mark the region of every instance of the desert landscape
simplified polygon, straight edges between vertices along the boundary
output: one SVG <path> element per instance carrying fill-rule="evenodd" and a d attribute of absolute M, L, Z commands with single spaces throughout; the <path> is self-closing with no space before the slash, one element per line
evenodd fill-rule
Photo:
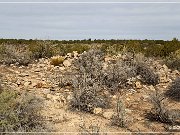
<path fill-rule="evenodd" d="M 180 131 L 180 41 L 175 38 L 169 41 L 157 40 L 93 40 L 89 39 L 83 40 L 48 40 L 0 39 L 0 130 L 1 134 L 7 134 L 16 133 L 23 134 L 27 133 L 31 134 L 35 133 L 44 134 L 55 134 L 59 133 L 88 135 L 113 134 L 131 134 L 135 135 L 144 134 L 159 134 L 178 135 Z"/>

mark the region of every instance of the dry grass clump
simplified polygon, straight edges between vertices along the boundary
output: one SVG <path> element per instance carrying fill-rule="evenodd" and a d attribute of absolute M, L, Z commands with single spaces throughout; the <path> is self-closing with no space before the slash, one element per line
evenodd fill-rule
<path fill-rule="evenodd" d="M 128 122 L 127 118 L 124 105 L 122 101 L 121 101 L 119 98 L 117 102 L 116 113 L 112 116 L 111 120 L 111 124 L 112 126 L 116 126 L 124 128 L 128 126 L 129 120 Z"/>
<path fill-rule="evenodd" d="M 179 77 L 174 80 L 176 81 L 174 81 L 166 92 L 165 94 L 168 98 L 169 97 L 174 100 L 180 102 L 180 77 Z"/>
<path fill-rule="evenodd" d="M 147 118 L 152 121 L 158 121 L 164 123 L 168 123 L 174 125 L 172 124 L 178 123 L 178 122 L 180 115 L 180 111 L 178 110 L 171 110 L 167 109 L 168 107 L 168 106 L 165 102 L 165 98 L 163 94 L 160 94 L 156 91 L 155 93 L 151 95 L 151 102 L 153 106 L 153 107 L 150 112 L 146 114 L 146 118 Z"/>
<path fill-rule="evenodd" d="M 50 63 L 51 65 L 58 66 L 61 64 L 63 64 L 65 58 L 61 56 L 53 56 L 52 58 L 51 56 Z"/>
<path fill-rule="evenodd" d="M 45 131 L 45 128 L 44 128 L 41 116 L 39 113 L 39 112 L 41 108 L 41 102 L 36 98 L 29 95 L 27 95 L 24 97 L 13 91 L 7 90 L 2 90 L 4 91 L 0 93 L 0 132 L 33 132 Z"/>
<path fill-rule="evenodd" d="M 100 135 L 101 134 L 100 131 L 100 126 L 98 124 L 94 124 L 94 123 L 88 126 L 87 125 L 84 120 L 83 122 L 82 120 L 82 124 L 81 122 L 79 126 L 80 128 L 80 135 Z"/>

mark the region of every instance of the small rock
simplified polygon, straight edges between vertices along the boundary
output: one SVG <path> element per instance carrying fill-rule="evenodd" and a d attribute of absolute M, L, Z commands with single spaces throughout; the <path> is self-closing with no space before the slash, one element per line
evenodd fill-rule
<path fill-rule="evenodd" d="M 149 97 L 148 95 L 142 95 L 144 101 L 148 101 Z"/>
<path fill-rule="evenodd" d="M 47 99 L 51 99 L 52 97 L 52 95 L 51 94 L 47 94 L 46 97 Z"/>
<path fill-rule="evenodd" d="M 169 80 L 167 76 L 167 74 L 163 73 L 161 73 L 160 76 L 160 81 L 161 83 L 165 83 L 169 82 Z"/>
<path fill-rule="evenodd" d="M 70 90 L 69 89 L 65 89 L 64 92 L 69 92 Z"/>
<path fill-rule="evenodd" d="M 26 87 L 30 85 L 32 83 L 28 81 L 24 83 L 25 88 Z"/>
<path fill-rule="evenodd" d="M 50 93 L 50 89 L 44 89 L 42 90 L 43 94 L 45 94 L 46 95 Z"/>
<path fill-rule="evenodd" d="M 63 70 L 61 71 L 65 70 L 65 67 L 59 67 L 59 70 Z"/>
<path fill-rule="evenodd" d="M 72 54 L 71 53 L 67 53 L 66 57 L 69 58 L 73 57 L 72 56 Z"/>
<path fill-rule="evenodd" d="M 155 91 L 155 89 L 153 85 L 150 85 L 149 88 L 151 91 Z"/>
<path fill-rule="evenodd" d="M 171 131 L 175 131 L 179 132 L 180 130 L 180 126 L 176 125 L 174 126 L 169 126 L 169 130 Z"/>
<path fill-rule="evenodd" d="M 17 80 L 16 84 L 19 85 L 21 85 L 21 81 L 19 80 Z"/>
<path fill-rule="evenodd" d="M 74 58 L 77 58 L 79 55 L 77 51 L 73 51 L 73 54 Z"/>
<path fill-rule="evenodd" d="M 34 72 L 40 72 L 42 70 L 40 68 L 36 68 L 35 70 L 34 68 Z"/>
<path fill-rule="evenodd" d="M 141 89 L 142 87 L 141 82 L 137 81 L 136 83 L 135 81 L 135 85 L 137 89 Z"/>
<path fill-rule="evenodd" d="M 46 66 L 46 64 L 39 64 L 39 68 L 40 66 L 41 68 Z"/>
<path fill-rule="evenodd" d="M 22 73 L 18 75 L 21 77 L 29 76 L 30 75 L 26 73 Z"/>
<path fill-rule="evenodd" d="M 114 114 L 114 112 L 110 111 L 106 112 L 104 112 L 103 115 L 103 117 L 109 120 L 110 119 L 111 119 Z"/>
<path fill-rule="evenodd" d="M 126 114 L 127 113 L 131 113 L 133 111 L 129 109 L 125 109 Z"/>
<path fill-rule="evenodd" d="M 72 95 L 68 95 L 66 99 L 67 99 L 68 102 L 72 100 L 73 98 L 73 96 Z"/>
<path fill-rule="evenodd" d="M 102 114 L 103 111 L 102 108 L 101 108 L 97 107 L 99 108 L 94 108 L 93 113 L 97 115 Z"/>
<path fill-rule="evenodd" d="M 71 61 L 69 60 L 64 60 L 63 64 L 66 68 L 67 67 L 71 66 Z"/>
<path fill-rule="evenodd" d="M 168 68 L 165 64 L 162 66 L 165 72 L 168 72 L 170 70 Z"/>

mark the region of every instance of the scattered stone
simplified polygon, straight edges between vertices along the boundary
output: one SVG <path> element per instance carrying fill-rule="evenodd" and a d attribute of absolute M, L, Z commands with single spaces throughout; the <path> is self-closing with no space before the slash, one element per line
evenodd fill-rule
<path fill-rule="evenodd" d="M 77 51 L 73 51 L 73 54 L 74 58 L 77 58 L 79 55 Z"/>
<path fill-rule="evenodd" d="M 27 73 L 22 73 L 18 75 L 21 77 L 25 77 L 30 75 Z"/>
<path fill-rule="evenodd" d="M 151 91 L 155 91 L 155 89 L 153 85 L 150 85 L 149 88 Z"/>
<path fill-rule="evenodd" d="M 167 74 L 164 73 L 160 73 L 160 83 L 165 83 L 169 82 L 169 80 Z"/>
<path fill-rule="evenodd" d="M 65 89 L 64 92 L 69 92 L 70 90 L 69 89 Z"/>
<path fill-rule="evenodd" d="M 71 53 L 67 53 L 66 58 L 71 58 L 72 56 L 72 54 Z"/>
<path fill-rule="evenodd" d="M 73 98 L 73 96 L 72 95 L 68 95 L 66 99 L 68 102 L 72 100 Z"/>
<path fill-rule="evenodd" d="M 16 84 L 19 85 L 21 85 L 21 81 L 19 80 L 17 80 Z"/>
<path fill-rule="evenodd" d="M 114 112 L 112 111 L 107 111 L 103 113 L 103 117 L 109 120 L 111 119 L 114 114 Z"/>
<path fill-rule="evenodd" d="M 42 70 L 40 68 L 36 68 L 35 70 L 34 68 L 34 72 L 40 72 Z"/>
<path fill-rule="evenodd" d="M 30 85 L 32 83 L 28 81 L 24 83 L 25 88 L 26 87 Z"/>
<path fill-rule="evenodd" d="M 168 127 L 169 131 L 173 131 L 180 132 L 180 126 L 178 125 L 173 125 L 175 126 L 170 126 Z"/>
<path fill-rule="evenodd" d="M 70 67 L 71 65 L 71 60 L 64 60 L 63 65 L 66 67 Z"/>
<path fill-rule="evenodd" d="M 103 110 L 104 109 L 97 107 L 99 108 L 94 108 L 93 113 L 97 115 L 98 115 L 102 114 Z"/>
<path fill-rule="evenodd" d="M 137 89 L 141 89 L 142 87 L 141 82 L 137 81 L 136 83 L 135 81 L 135 85 Z"/>
<path fill-rule="evenodd" d="M 127 113 L 131 113 L 133 111 L 129 109 L 125 109 L 126 114 Z"/>
<path fill-rule="evenodd" d="M 44 95 L 46 95 L 50 93 L 50 89 L 43 89 L 42 91 Z"/>
<path fill-rule="evenodd" d="M 61 71 L 65 70 L 65 67 L 59 67 L 59 70 L 63 70 Z"/>

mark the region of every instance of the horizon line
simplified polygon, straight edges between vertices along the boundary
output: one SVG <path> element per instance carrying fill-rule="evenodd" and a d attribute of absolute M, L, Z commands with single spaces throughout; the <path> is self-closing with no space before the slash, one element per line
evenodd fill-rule
<path fill-rule="evenodd" d="M 168 2 L 155 2 L 157 1 L 151 2 L 139 2 L 141 1 L 133 2 L 128 2 L 124 1 L 120 2 L 94 2 L 96 1 L 92 2 L 79 2 L 81 1 L 74 2 L 68 1 L 70 2 L 52 2 L 54 1 L 50 2 L 44 2 L 46 1 L 42 2 L 44 1 L 38 2 L 30 2 L 32 1 L 24 2 L 19 1 L 15 2 L 8 2 L 2 1 L 4 2 L 0 2 L 0 4 L 180 4 L 180 2 L 174 2 L 176 1 L 172 2 L 174 1 Z"/>

